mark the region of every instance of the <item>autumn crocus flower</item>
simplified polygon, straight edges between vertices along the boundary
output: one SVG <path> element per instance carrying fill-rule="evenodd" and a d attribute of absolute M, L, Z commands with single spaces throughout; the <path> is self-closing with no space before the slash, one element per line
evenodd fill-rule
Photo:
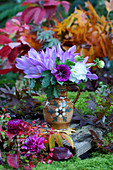
<path fill-rule="evenodd" d="M 13 134 L 18 134 L 21 130 L 21 125 L 23 121 L 20 119 L 15 119 L 8 121 L 8 125 L 7 128 L 8 126 L 8 131 Z"/>
<path fill-rule="evenodd" d="M 29 156 L 31 152 L 38 153 L 40 148 L 41 151 L 44 147 L 44 139 L 45 141 L 44 137 L 37 137 L 37 136 L 35 133 L 33 136 L 29 136 L 26 140 L 26 143 L 25 141 L 24 145 L 20 148 L 26 150 L 27 152 L 26 156 Z"/>
<path fill-rule="evenodd" d="M 70 76 L 71 72 L 70 73 L 70 69 L 67 65 L 61 64 L 63 65 L 58 65 L 56 69 L 57 70 L 55 74 L 54 72 L 54 76 L 55 76 L 57 81 L 62 82 L 64 82 L 68 80 Z"/>

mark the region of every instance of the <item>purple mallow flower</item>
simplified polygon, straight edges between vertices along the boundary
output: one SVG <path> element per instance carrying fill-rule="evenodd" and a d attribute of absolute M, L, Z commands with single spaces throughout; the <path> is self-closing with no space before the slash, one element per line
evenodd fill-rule
<path fill-rule="evenodd" d="M 70 69 L 67 65 L 61 64 L 63 65 L 58 65 L 56 69 L 57 70 L 55 74 L 54 72 L 54 76 L 55 76 L 57 81 L 61 82 L 66 81 L 69 79 L 71 72 L 70 73 Z"/>
<path fill-rule="evenodd" d="M 21 124 L 23 121 L 19 119 L 12 119 L 14 120 L 10 120 L 8 123 L 8 124 L 7 128 L 8 126 L 8 131 L 13 134 L 18 134 L 21 130 Z"/>
<path fill-rule="evenodd" d="M 40 152 L 39 151 L 40 148 L 42 150 L 44 147 L 44 139 L 45 141 L 44 137 L 37 137 L 37 136 L 35 133 L 33 136 L 29 136 L 26 140 L 26 141 L 22 147 L 21 148 L 21 149 L 25 149 L 27 152 L 26 156 L 29 156 L 31 152 L 36 153 Z"/>

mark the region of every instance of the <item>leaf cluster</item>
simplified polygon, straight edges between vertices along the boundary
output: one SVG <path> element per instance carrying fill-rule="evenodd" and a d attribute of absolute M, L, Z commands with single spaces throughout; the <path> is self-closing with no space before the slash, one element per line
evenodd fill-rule
<path fill-rule="evenodd" d="M 54 32 L 50 30 L 46 31 L 43 30 L 43 31 L 39 33 L 38 31 L 37 34 L 37 41 L 38 39 L 41 43 L 42 40 L 43 44 L 42 48 L 45 49 L 48 47 L 51 48 L 54 44 L 57 48 L 57 45 L 61 43 L 58 39 L 53 37 Z"/>
<path fill-rule="evenodd" d="M 1 100 L 0 107 L 5 107 L 5 108 L 9 113 L 10 111 L 11 117 L 15 118 L 19 118 L 23 117 L 24 118 L 29 118 L 30 116 L 31 120 L 33 117 L 33 119 L 37 117 L 41 117 L 42 113 L 41 115 L 40 105 L 41 107 L 41 102 L 36 99 L 33 99 L 29 94 L 28 88 L 20 89 L 22 90 L 18 89 L 14 88 L 14 86 L 11 90 L 6 84 L 5 87 L 6 88 L 0 88 L 1 95 L 0 93 Z M 39 96 L 35 93 L 31 93 L 32 96 L 34 95 L 35 96 Z"/>
<path fill-rule="evenodd" d="M 88 0 L 85 4 L 86 10 L 83 10 L 80 6 L 80 9 L 75 8 L 75 12 L 70 14 L 70 16 L 62 21 L 63 22 L 57 22 L 57 24 L 53 30 L 55 32 L 62 42 L 63 46 L 63 49 L 67 50 L 69 47 L 75 44 L 76 44 L 77 48 L 77 52 L 85 56 L 89 56 L 89 60 L 87 61 L 92 62 L 97 58 L 102 59 L 107 56 L 107 57 L 109 60 L 113 60 L 113 53 L 112 38 L 113 40 L 112 31 L 113 25 L 111 20 L 108 20 L 107 16 L 106 19 L 104 16 L 100 17 L 98 15 L 94 8 Z"/>
<path fill-rule="evenodd" d="M 71 61 L 68 60 L 70 59 L 66 59 L 64 63 L 61 63 L 61 60 L 58 60 L 57 56 L 55 62 L 55 63 L 57 66 L 60 65 L 65 64 L 66 65 L 71 69 L 73 68 L 70 66 L 74 66 L 76 64 L 74 63 Z"/>
<path fill-rule="evenodd" d="M 59 96 L 59 91 L 57 86 L 56 85 L 57 82 L 55 77 L 53 75 L 50 70 L 45 70 L 47 71 L 43 71 L 41 75 L 43 77 L 42 81 L 41 85 L 42 84 L 41 88 L 42 86 L 42 90 L 43 88 L 46 94 L 47 94 L 47 97 L 50 101 L 53 97 L 53 96 L 58 98 Z"/>

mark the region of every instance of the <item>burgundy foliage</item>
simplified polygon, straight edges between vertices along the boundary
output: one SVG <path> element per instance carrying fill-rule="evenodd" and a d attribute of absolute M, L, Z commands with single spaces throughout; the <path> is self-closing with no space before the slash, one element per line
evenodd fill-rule
<path fill-rule="evenodd" d="M 54 1 L 48 0 L 47 1 L 45 0 L 42 4 L 42 6 L 39 1 L 40 0 L 34 0 L 36 1 L 30 0 L 29 1 L 28 0 L 24 1 L 21 5 L 21 6 L 28 5 L 29 5 L 23 12 L 21 18 L 26 24 L 30 23 L 33 20 L 35 24 L 40 23 L 43 21 L 43 20 L 45 16 L 48 21 L 52 15 L 53 16 L 56 12 L 57 11 L 57 7 L 60 3 L 64 8 L 65 12 L 68 12 L 70 5 L 70 3 L 65 1 L 57 2 L 59 1 L 53 0 Z M 33 5 L 34 3 L 34 7 Z"/>
<path fill-rule="evenodd" d="M 71 158 L 73 155 L 72 153 L 68 148 L 64 147 L 55 147 L 53 153 L 53 160 L 57 161 L 64 160 Z"/>

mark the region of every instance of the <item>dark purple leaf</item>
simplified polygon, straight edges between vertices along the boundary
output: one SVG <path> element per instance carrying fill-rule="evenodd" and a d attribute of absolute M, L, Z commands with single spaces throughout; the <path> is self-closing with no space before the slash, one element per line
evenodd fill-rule
<path fill-rule="evenodd" d="M 55 147 L 53 153 L 53 160 L 57 161 L 69 159 L 71 157 L 73 157 L 72 151 L 71 153 L 70 150 L 68 148 L 64 147 Z"/>

